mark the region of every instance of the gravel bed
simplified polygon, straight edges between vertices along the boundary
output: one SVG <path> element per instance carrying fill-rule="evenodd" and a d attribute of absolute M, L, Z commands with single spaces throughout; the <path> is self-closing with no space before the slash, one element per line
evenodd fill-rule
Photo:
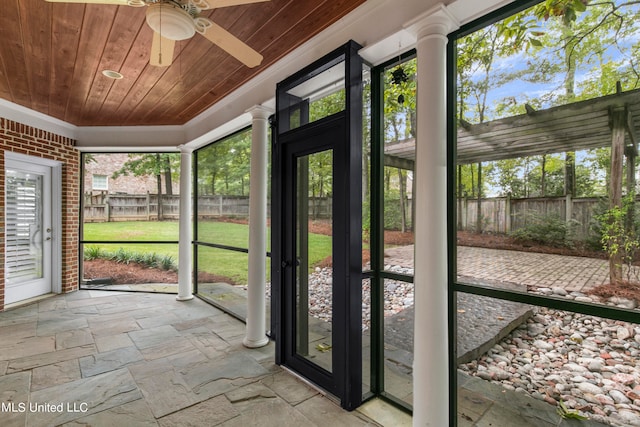
<path fill-rule="evenodd" d="M 331 300 L 332 268 L 321 268 L 317 267 L 314 272 L 309 276 L 309 295 L 310 315 L 316 318 L 327 321 L 331 321 Z M 392 280 L 385 280 L 384 297 L 384 317 L 392 316 L 412 306 L 414 301 L 413 284 L 405 282 Z M 362 310 L 363 326 L 363 330 L 367 330 L 370 326 L 371 311 L 370 307 L 371 303 L 370 296 L 370 284 L 369 280 L 365 280 L 362 285 L 363 293 Z M 389 268 L 390 271 L 403 274 L 413 274 L 413 269 L 397 266 Z"/>
<path fill-rule="evenodd" d="M 624 322 L 608 320 L 592 316 L 537 307 L 534 315 L 480 358 L 458 367 L 465 372 L 500 385 L 507 389 L 525 393 L 555 406 L 561 401 L 569 408 L 595 421 L 615 426 L 640 426 L 640 326 Z M 568 293 L 562 289 L 540 288 L 533 293 L 558 295 L 571 299 L 588 302 L 598 302 L 596 298 L 577 293 Z M 630 308 L 636 307 L 633 301 L 613 298 L 604 304 Z"/>

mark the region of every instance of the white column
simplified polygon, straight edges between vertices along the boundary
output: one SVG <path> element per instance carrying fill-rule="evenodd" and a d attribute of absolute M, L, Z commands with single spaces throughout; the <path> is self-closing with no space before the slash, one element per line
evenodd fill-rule
<path fill-rule="evenodd" d="M 267 173 L 268 157 L 268 118 L 271 112 L 267 108 L 260 106 L 255 106 L 247 111 L 252 114 L 252 134 L 250 176 L 249 221 L 248 284 L 246 334 L 243 343 L 246 347 L 253 348 L 261 347 L 267 344 L 269 340 L 265 333 L 266 329 L 266 304 L 265 291 L 266 269 L 266 245 L 267 231 L 266 227 L 267 213 L 267 186 L 268 178 Z"/>
<path fill-rule="evenodd" d="M 447 271 L 447 225 L 446 112 L 446 56 L 447 34 L 457 27 L 456 22 L 444 6 L 439 5 L 408 25 L 407 29 L 413 32 L 417 39 L 417 132 L 415 169 L 416 189 L 415 260 L 414 280 L 415 310 L 413 386 L 414 399 L 413 426 L 449 426 L 448 411 L 449 369 L 448 360 Z"/>
<path fill-rule="evenodd" d="M 192 204 L 191 183 L 192 179 L 191 168 L 192 150 L 184 146 L 180 146 L 181 153 L 180 172 L 180 194 L 179 217 L 179 262 L 178 285 L 178 295 L 176 299 L 180 301 L 191 300 L 193 297 L 192 288 Z"/>

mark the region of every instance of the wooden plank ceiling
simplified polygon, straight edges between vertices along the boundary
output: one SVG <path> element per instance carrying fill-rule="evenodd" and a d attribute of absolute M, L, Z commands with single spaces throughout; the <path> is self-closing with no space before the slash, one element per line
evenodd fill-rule
<path fill-rule="evenodd" d="M 153 32 L 145 23 L 145 7 L 137 7 L 92 4 L 50 3 L 43 0 L 3 0 L 0 20 L 0 98 L 79 126 L 179 125 L 186 123 L 301 44 L 320 32 L 366 0 L 280 0 L 209 10 L 202 14 L 223 27 L 264 56 L 261 66 L 248 68 L 200 35 L 176 43 L 173 64 L 168 67 L 149 66 L 149 54 Z M 102 70 L 116 70 L 125 76 L 120 80 L 112 80 L 102 75 Z"/>

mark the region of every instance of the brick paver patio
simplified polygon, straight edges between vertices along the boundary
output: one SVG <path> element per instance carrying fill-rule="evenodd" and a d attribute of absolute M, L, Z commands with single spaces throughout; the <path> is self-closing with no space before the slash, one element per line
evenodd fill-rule
<path fill-rule="evenodd" d="M 584 292 L 594 287 L 608 282 L 609 274 L 608 260 L 583 257 L 548 254 L 462 246 L 458 246 L 457 272 L 459 276 L 473 278 L 476 282 L 503 283 L 524 285 L 528 288 L 552 287 L 562 287 L 568 292 Z M 385 265 L 401 265 L 407 267 L 413 267 L 413 245 L 385 250 Z"/>
<path fill-rule="evenodd" d="M 529 287 L 561 287 L 570 292 L 584 292 L 594 287 L 608 282 L 609 276 L 609 266 L 607 260 L 582 257 L 503 250 L 459 246 L 458 251 L 457 271 L 460 276 L 472 277 L 480 281 L 485 280 L 520 284 Z"/>

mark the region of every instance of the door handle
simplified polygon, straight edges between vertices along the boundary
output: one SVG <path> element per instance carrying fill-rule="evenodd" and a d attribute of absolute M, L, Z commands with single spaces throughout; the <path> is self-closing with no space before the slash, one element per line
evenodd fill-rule
<path fill-rule="evenodd" d="M 284 260 L 281 262 L 281 266 L 284 270 L 284 268 L 289 267 L 291 266 L 291 262 L 289 261 Z"/>

